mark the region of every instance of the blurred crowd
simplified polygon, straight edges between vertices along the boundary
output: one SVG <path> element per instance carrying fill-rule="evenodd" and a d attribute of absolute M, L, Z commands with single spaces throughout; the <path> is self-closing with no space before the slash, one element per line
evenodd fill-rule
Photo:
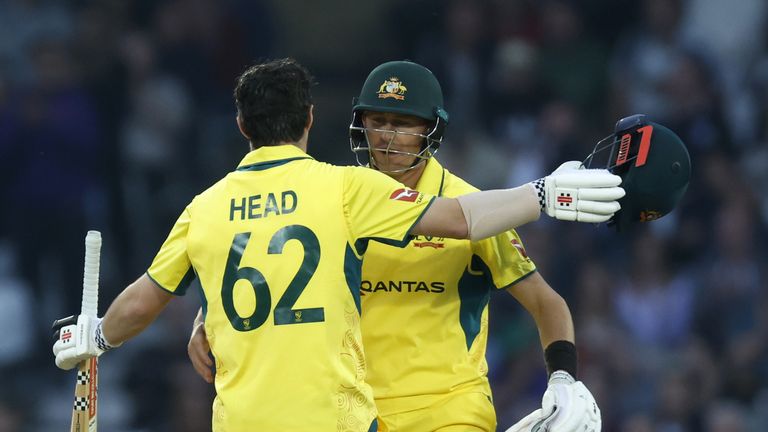
<path fill-rule="evenodd" d="M 442 82 L 451 123 L 437 157 L 446 167 L 482 189 L 515 186 L 550 173 L 561 161 L 584 158 L 620 117 L 642 112 L 678 133 L 690 149 L 693 171 L 690 187 L 680 207 L 668 216 L 630 232 L 543 220 L 519 230 L 528 252 L 551 285 L 566 298 L 574 315 L 581 377 L 600 404 L 605 432 L 755 432 L 768 430 L 768 184 L 768 4 L 763 0 L 382 0 L 364 2 L 275 0 L 5 0 L 0 3 L 0 328 L 6 329 L 0 341 L 0 432 L 63 430 L 70 416 L 75 374 L 58 371 L 52 362 L 49 326 L 53 319 L 79 311 L 84 234 L 90 228 L 103 233 L 101 312 L 125 285 L 145 270 L 182 207 L 197 193 L 233 168 L 248 148 L 235 127 L 232 91 L 236 75 L 255 60 L 293 55 L 316 75 L 316 120 L 308 150 L 317 160 L 353 164 L 347 141 L 351 102 L 370 69 L 383 61 L 408 58 L 428 66 Z M 175 302 L 149 331 L 102 359 L 99 422 L 105 431 L 209 431 L 212 389 L 195 375 L 186 357 L 186 343 L 199 299 L 193 293 Z M 491 297 L 488 360 L 501 431 L 538 406 L 547 381 L 534 322 L 508 293 L 501 292 Z"/>

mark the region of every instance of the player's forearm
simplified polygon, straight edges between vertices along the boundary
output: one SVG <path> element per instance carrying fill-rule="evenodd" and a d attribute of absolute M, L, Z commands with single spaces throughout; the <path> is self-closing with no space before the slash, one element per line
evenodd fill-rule
<path fill-rule="evenodd" d="M 533 221 L 539 218 L 541 208 L 534 188 L 529 183 L 518 188 L 486 191 L 472 193 L 455 198 L 436 198 L 417 225 L 412 229 L 411 234 L 418 234 L 453 238 L 478 240 L 493 236 Z"/>
<path fill-rule="evenodd" d="M 564 340 L 575 343 L 574 328 L 571 313 L 564 299 L 555 293 L 555 295 L 548 296 L 538 304 L 537 310 L 531 312 L 539 331 L 542 348 L 546 349 L 551 344 L 556 341 Z"/>
<path fill-rule="evenodd" d="M 552 373 L 558 370 L 563 370 L 575 377 L 577 373 L 578 360 L 574 343 L 574 327 L 570 311 L 566 303 L 558 293 L 552 289 L 537 271 L 507 289 L 523 306 L 533 318 L 539 331 L 541 344 L 544 350 L 544 358 L 548 373 Z"/>
<path fill-rule="evenodd" d="M 537 306 L 531 313 L 536 323 L 539 332 L 541 344 L 544 352 L 544 360 L 548 375 L 558 370 L 564 370 L 574 377 L 577 376 L 578 363 L 574 337 L 574 329 L 570 311 L 565 301 L 556 292 L 552 291 L 538 301 Z"/>
<path fill-rule="evenodd" d="M 154 321 L 173 296 L 158 287 L 145 273 L 136 281 L 127 287 L 114 301 L 103 318 L 102 325 L 104 336 L 109 344 L 118 345 L 138 334 Z"/>
<path fill-rule="evenodd" d="M 473 193 L 461 196 L 457 198 L 463 212 L 468 228 L 468 237 L 473 240 L 479 240 L 502 233 L 538 219 L 540 215 L 541 208 L 535 188 L 530 183 L 522 186 L 510 189 L 494 190 Z"/>
<path fill-rule="evenodd" d="M 539 331 L 542 347 L 545 348 L 555 341 L 562 340 L 574 342 L 574 328 L 570 311 L 568 306 L 564 300 L 544 279 L 539 272 L 534 272 L 506 290 L 527 310 L 534 320 Z"/>

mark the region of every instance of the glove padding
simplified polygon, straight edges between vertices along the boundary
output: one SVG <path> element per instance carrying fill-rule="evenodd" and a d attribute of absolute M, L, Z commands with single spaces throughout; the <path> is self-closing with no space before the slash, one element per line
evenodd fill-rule
<path fill-rule="evenodd" d="M 624 189 L 619 186 L 622 181 L 621 177 L 611 174 L 607 169 L 585 169 L 580 161 L 570 161 L 564 163 L 548 176 L 533 182 L 538 194 L 542 211 L 554 218 L 561 220 L 594 223 L 607 222 L 620 208 L 618 200 L 625 195 Z"/>
<path fill-rule="evenodd" d="M 64 370 L 69 370 L 75 367 L 82 361 L 93 357 L 97 357 L 109 350 L 119 345 L 114 346 L 107 342 L 102 333 L 101 318 L 78 315 L 56 320 L 52 325 L 55 341 L 53 348 L 56 366 Z"/>
<path fill-rule="evenodd" d="M 567 372 L 560 370 L 553 373 L 550 377 L 548 387 L 542 398 L 542 407 L 534 411 L 507 430 L 506 432 L 601 432 L 601 418 L 600 411 L 592 395 L 581 381 L 577 381 Z"/>

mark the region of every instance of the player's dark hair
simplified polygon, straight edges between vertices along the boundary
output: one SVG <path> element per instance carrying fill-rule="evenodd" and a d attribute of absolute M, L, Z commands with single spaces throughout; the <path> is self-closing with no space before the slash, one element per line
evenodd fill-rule
<path fill-rule="evenodd" d="M 251 66 L 238 77 L 234 93 L 234 97 L 243 128 L 254 148 L 267 145 L 275 145 L 281 142 L 295 142 L 300 140 L 307 125 L 312 98 L 310 88 L 313 83 L 313 78 L 307 69 L 292 58 L 284 58 Z"/>

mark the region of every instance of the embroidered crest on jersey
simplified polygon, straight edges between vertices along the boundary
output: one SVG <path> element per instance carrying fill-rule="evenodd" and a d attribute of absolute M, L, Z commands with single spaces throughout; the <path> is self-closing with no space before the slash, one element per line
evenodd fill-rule
<path fill-rule="evenodd" d="M 404 188 L 401 188 L 396 190 L 391 194 L 389 198 L 393 200 L 405 201 L 410 202 L 415 202 L 419 195 L 419 192 L 417 191 Z"/>
<path fill-rule="evenodd" d="M 417 248 L 421 248 L 428 247 L 436 249 L 441 249 L 445 248 L 445 238 L 441 237 L 425 236 L 416 236 L 412 242 L 413 246 Z"/>
<path fill-rule="evenodd" d="M 389 98 L 393 98 L 397 100 L 404 100 L 407 89 L 405 85 L 401 82 L 399 78 L 395 77 L 391 77 L 383 82 L 379 89 L 377 93 L 379 98 L 384 99 Z"/>
<path fill-rule="evenodd" d="M 423 241 L 425 242 L 415 242 L 414 241 L 413 246 L 417 248 L 421 248 L 428 247 L 436 249 L 441 249 L 445 247 L 444 243 L 439 243 L 427 241 Z"/>

